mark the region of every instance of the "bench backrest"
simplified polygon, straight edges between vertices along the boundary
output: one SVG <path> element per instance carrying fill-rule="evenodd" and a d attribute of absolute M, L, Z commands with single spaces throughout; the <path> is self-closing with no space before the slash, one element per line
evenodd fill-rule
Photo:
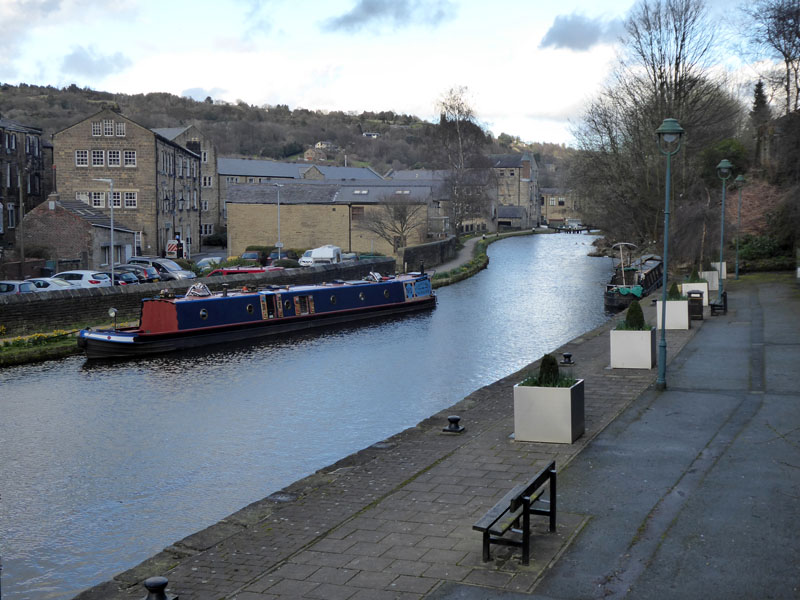
<path fill-rule="evenodd" d="M 556 475 L 555 465 L 555 461 L 553 461 L 538 474 L 518 493 L 510 499 L 510 511 L 516 511 L 523 503 L 523 498 L 529 498 L 539 488 L 552 479 Z"/>

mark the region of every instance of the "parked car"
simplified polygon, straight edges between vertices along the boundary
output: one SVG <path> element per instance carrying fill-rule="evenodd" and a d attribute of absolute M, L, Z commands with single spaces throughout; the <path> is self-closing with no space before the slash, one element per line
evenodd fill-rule
<path fill-rule="evenodd" d="M 288 259 L 297 260 L 298 258 L 297 254 L 293 250 L 283 251 L 273 250 L 269 255 L 267 264 L 272 264 L 274 261 L 282 259 Z"/>
<path fill-rule="evenodd" d="M 190 279 L 196 278 L 195 273 L 184 269 L 174 261 L 170 259 L 164 258 L 144 256 L 133 256 L 128 261 L 129 264 L 138 264 L 155 267 L 158 272 L 161 279 L 165 281 L 169 280 Z"/>
<path fill-rule="evenodd" d="M 28 281 L 14 280 L 4 280 L 0 282 L 0 294 L 11 294 L 32 293 L 36 291 L 36 288 L 34 284 Z"/>
<path fill-rule="evenodd" d="M 205 276 L 206 277 L 237 274 L 241 274 L 264 273 L 270 271 L 278 271 L 284 269 L 281 267 L 262 267 L 254 265 L 250 266 L 239 266 L 223 267 L 213 270 Z"/>
<path fill-rule="evenodd" d="M 41 278 L 31 278 L 25 281 L 33 283 L 37 292 L 43 292 L 67 289 L 75 287 L 69 282 L 63 279 L 52 277 L 43 277 Z"/>
<path fill-rule="evenodd" d="M 127 264 L 115 267 L 115 271 L 123 272 L 124 271 L 134 273 L 138 278 L 140 283 L 148 283 L 160 281 L 158 270 L 154 267 L 146 265 L 134 264 Z"/>
<path fill-rule="evenodd" d="M 119 271 L 115 268 L 113 276 L 113 285 L 130 285 L 134 284 L 138 285 L 140 282 L 138 276 L 134 273 L 127 271 Z M 105 272 L 110 278 L 111 276 L 111 272 Z"/>
<path fill-rule="evenodd" d="M 241 254 L 239 258 L 243 260 L 260 264 L 262 266 L 266 266 L 269 261 L 267 253 L 263 251 L 257 250 L 247 250 Z"/>
<path fill-rule="evenodd" d="M 199 260 L 196 263 L 197 267 L 201 269 L 205 269 L 213 267 L 225 261 L 225 257 L 217 256 L 210 256 Z"/>
<path fill-rule="evenodd" d="M 53 277 L 63 279 L 75 286 L 84 288 L 107 287 L 111 287 L 111 279 L 109 275 L 101 271 L 85 270 L 74 270 L 55 274 Z"/>
<path fill-rule="evenodd" d="M 313 265 L 312 249 L 310 249 L 305 251 L 298 261 L 301 267 L 308 267 Z"/>

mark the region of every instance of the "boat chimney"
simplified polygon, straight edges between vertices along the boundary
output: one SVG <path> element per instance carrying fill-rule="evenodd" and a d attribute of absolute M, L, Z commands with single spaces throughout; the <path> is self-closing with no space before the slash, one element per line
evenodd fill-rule
<path fill-rule="evenodd" d="M 223 283 L 222 285 L 223 291 L 223 297 L 227 297 L 228 293 L 228 289 L 229 285 L 227 283 Z"/>

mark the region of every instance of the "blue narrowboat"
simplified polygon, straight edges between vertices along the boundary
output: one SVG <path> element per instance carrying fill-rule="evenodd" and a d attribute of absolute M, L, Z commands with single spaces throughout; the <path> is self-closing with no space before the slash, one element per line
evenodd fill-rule
<path fill-rule="evenodd" d="M 337 281 L 315 285 L 272 286 L 252 291 L 245 289 L 212 293 L 204 283 L 196 283 L 182 296 L 171 296 L 164 293 L 156 297 L 143 299 L 139 327 L 80 330 L 77 345 L 84 350 L 88 359 L 133 357 L 212 345 L 218 343 L 250 339 L 333 324 L 345 323 L 436 307 L 436 298 L 428 273 L 415 273 L 386 277 L 374 273 L 363 280 Z"/>

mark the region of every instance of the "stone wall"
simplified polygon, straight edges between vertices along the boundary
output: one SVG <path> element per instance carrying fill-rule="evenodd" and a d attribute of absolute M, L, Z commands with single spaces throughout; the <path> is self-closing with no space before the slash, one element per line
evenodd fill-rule
<path fill-rule="evenodd" d="M 428 243 L 417 246 L 409 247 L 400 250 L 403 264 L 398 267 L 402 270 L 417 271 L 422 263 L 426 269 L 431 268 L 444 263 L 454 258 L 457 253 L 456 238 L 452 236 L 447 239 Z"/>
<path fill-rule="evenodd" d="M 359 279 L 373 271 L 388 274 L 395 273 L 395 260 L 390 258 L 378 258 L 340 265 L 325 265 L 254 274 L 246 274 L 175 281 L 109 288 L 82 289 L 14 295 L 0 295 L 0 337 L 4 337 L 65 329 L 70 330 L 103 323 L 109 323 L 108 309 L 113 306 L 118 311 L 117 322 L 138 321 L 142 298 L 157 296 L 164 288 L 182 295 L 191 284 L 200 281 L 205 283 L 214 291 L 221 290 L 224 282 L 232 289 L 245 285 L 252 287 L 286 284 L 314 284 L 337 279 Z"/>

